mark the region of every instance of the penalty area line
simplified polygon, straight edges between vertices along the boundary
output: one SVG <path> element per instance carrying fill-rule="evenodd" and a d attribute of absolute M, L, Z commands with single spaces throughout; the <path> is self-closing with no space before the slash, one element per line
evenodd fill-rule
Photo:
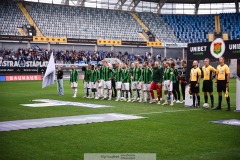
<path fill-rule="evenodd" d="M 171 110 L 167 111 L 155 112 L 148 112 L 144 113 L 132 114 L 135 115 L 144 115 L 155 114 L 168 113 L 180 112 L 191 111 L 196 111 L 200 109 L 195 109 L 193 110 Z"/>

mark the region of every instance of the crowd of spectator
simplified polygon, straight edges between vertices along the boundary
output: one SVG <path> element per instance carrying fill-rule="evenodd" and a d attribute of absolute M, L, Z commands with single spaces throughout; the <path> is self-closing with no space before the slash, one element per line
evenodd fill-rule
<path fill-rule="evenodd" d="M 28 48 L 29 49 L 20 48 L 16 50 L 10 49 L 0 49 L 0 61 L 18 61 L 22 60 L 27 61 L 48 61 L 52 52 L 53 52 L 55 59 L 56 63 L 72 64 L 79 63 L 83 63 L 87 64 L 93 62 L 91 61 L 100 62 L 102 59 L 107 58 L 117 58 L 121 60 L 123 62 L 134 62 L 132 61 L 137 60 L 141 63 L 145 61 L 147 61 L 152 62 L 157 61 L 161 62 L 167 60 L 166 58 L 161 58 L 163 57 L 159 54 L 155 56 L 152 53 L 148 52 L 144 53 L 146 54 L 135 54 L 126 52 L 122 53 L 123 52 L 101 51 L 86 51 L 82 50 L 78 51 L 72 50 L 54 50 L 40 49 L 39 47 L 35 46 L 36 47 Z M 180 58 L 176 58 L 176 62 L 180 62 Z"/>

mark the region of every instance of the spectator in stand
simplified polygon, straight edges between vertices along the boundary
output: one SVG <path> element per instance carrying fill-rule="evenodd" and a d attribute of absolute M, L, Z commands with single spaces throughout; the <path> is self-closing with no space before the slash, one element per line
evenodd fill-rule
<path fill-rule="evenodd" d="M 33 48 L 20 48 L 16 50 L 10 49 L 0 49 L 0 61 L 20 61 L 18 60 L 27 61 L 48 61 L 52 52 L 54 53 L 55 60 L 59 62 L 59 63 L 72 64 L 78 63 L 82 62 L 86 64 L 91 63 L 91 61 L 95 61 L 99 62 L 103 59 L 107 57 L 108 58 L 119 58 L 123 63 L 126 62 L 132 63 L 134 60 L 138 60 L 140 64 L 144 61 L 146 61 L 151 62 L 155 60 L 157 61 L 159 60 L 159 56 L 155 57 L 154 57 L 152 53 L 148 52 L 146 52 L 146 54 L 141 55 L 137 55 L 133 53 L 129 54 L 127 51 L 123 53 L 119 51 L 119 52 L 114 53 L 116 52 L 109 51 L 111 52 L 101 50 L 99 51 L 86 51 L 82 50 L 78 51 L 74 50 L 49 50 L 35 46 L 31 47 Z M 160 56 L 160 60 L 161 60 L 161 54 Z M 163 61 L 166 61 L 166 57 L 165 60 Z"/>

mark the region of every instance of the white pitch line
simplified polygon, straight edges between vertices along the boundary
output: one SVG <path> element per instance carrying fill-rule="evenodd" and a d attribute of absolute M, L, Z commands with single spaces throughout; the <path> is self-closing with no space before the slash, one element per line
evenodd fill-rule
<path fill-rule="evenodd" d="M 156 112 L 149 112 L 143 113 L 133 114 L 136 115 L 141 115 L 154 114 L 168 113 L 175 112 L 180 112 L 191 111 L 195 111 L 200 109 L 195 109 L 193 110 L 174 110 L 170 111 L 172 110 L 168 111 Z"/>

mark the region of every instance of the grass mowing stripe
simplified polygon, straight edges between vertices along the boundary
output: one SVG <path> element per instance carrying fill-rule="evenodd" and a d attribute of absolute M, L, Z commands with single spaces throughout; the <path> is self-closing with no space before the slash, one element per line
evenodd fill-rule
<path fill-rule="evenodd" d="M 195 109 L 193 110 L 178 110 L 168 111 L 154 112 L 149 112 L 143 113 L 133 114 L 136 115 L 142 115 L 155 114 L 167 113 L 178 112 L 192 111 L 196 111 L 201 109 Z"/>

